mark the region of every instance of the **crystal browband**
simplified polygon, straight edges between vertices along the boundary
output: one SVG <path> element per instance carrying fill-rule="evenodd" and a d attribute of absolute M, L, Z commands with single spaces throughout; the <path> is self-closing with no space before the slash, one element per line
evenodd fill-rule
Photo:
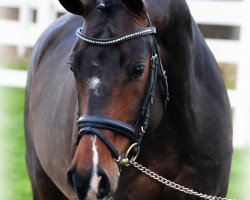
<path fill-rule="evenodd" d="M 93 38 L 82 33 L 82 28 L 77 29 L 76 34 L 80 39 L 88 43 L 99 45 L 110 45 L 120 43 L 138 37 L 151 34 L 155 34 L 156 32 L 156 28 L 154 27 L 147 27 L 132 33 L 127 34 L 119 37 L 109 38 L 107 39 Z"/>

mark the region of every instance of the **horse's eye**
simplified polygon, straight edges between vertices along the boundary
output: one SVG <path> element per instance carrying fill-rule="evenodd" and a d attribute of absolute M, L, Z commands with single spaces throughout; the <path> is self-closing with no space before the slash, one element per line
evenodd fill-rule
<path fill-rule="evenodd" d="M 135 69 L 132 70 L 132 77 L 135 78 L 139 78 L 141 75 L 142 77 L 142 75 L 144 71 L 144 65 L 140 64 L 141 65 L 135 65 L 137 66 L 133 68 Z"/>

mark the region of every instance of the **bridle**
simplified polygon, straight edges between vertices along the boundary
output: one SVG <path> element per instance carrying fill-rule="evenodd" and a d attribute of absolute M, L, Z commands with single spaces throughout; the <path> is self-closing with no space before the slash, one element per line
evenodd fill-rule
<path fill-rule="evenodd" d="M 106 39 L 92 38 L 82 33 L 82 29 L 80 28 L 75 32 L 78 38 L 88 43 L 101 46 L 118 44 L 138 37 L 149 35 L 153 35 L 153 46 L 151 52 L 151 57 L 150 72 L 148 79 L 144 97 L 141 107 L 140 116 L 138 121 L 140 125 L 141 129 L 138 129 L 127 124 L 118 120 L 100 116 L 84 115 L 78 117 L 77 123 L 79 132 L 78 133 L 77 144 L 79 142 L 83 135 L 88 134 L 96 135 L 109 149 L 111 153 L 118 165 L 119 169 L 121 169 L 121 165 L 127 166 L 131 165 L 145 174 L 159 182 L 169 187 L 187 194 L 193 195 L 204 199 L 219 200 L 236 200 L 209 195 L 195 191 L 194 190 L 178 184 L 167 179 L 159 175 L 147 168 L 136 162 L 136 159 L 139 154 L 141 142 L 145 132 L 146 132 L 148 125 L 150 105 L 153 104 L 155 85 L 156 85 L 157 73 L 159 70 L 162 84 L 164 103 L 165 108 L 164 111 L 166 110 L 167 102 L 169 100 L 168 85 L 166 73 L 164 70 L 159 54 L 155 37 L 156 32 L 156 28 L 152 26 L 149 16 L 147 15 L 149 26 L 128 34 L 118 37 Z M 128 138 L 132 144 L 129 148 L 125 156 L 121 158 L 120 154 L 99 129 L 111 130 Z"/>
<path fill-rule="evenodd" d="M 152 35 L 153 39 L 153 43 L 151 53 L 150 73 L 148 77 L 147 85 L 141 107 L 140 111 L 140 115 L 135 127 L 133 127 L 125 123 L 118 120 L 105 117 L 102 116 L 86 115 L 79 116 L 77 121 L 78 131 L 77 145 L 84 134 L 91 134 L 96 136 L 107 146 L 120 168 L 120 164 L 127 164 L 128 156 L 131 158 L 132 157 L 138 156 L 141 143 L 143 137 L 148 127 L 149 115 L 150 107 L 153 103 L 154 93 L 158 72 L 159 71 L 160 76 L 162 83 L 163 94 L 165 110 L 169 96 L 168 89 L 167 77 L 165 72 L 159 55 L 155 37 L 156 32 L 156 28 L 152 26 L 149 16 L 147 14 L 149 25 L 150 27 L 142 28 L 134 32 L 123 35 L 118 37 L 105 39 L 93 38 L 82 33 L 82 28 L 77 29 L 76 34 L 78 38 L 90 44 L 100 46 L 109 46 L 124 42 L 139 37 L 147 36 L 148 35 Z M 132 144 L 127 153 L 126 159 L 122 159 L 122 158 L 117 150 L 105 136 L 100 129 L 109 130 L 128 138 Z"/>

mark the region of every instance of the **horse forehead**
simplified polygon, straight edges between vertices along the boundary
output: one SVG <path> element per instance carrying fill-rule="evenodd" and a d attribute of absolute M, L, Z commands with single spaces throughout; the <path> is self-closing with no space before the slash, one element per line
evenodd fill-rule
<path fill-rule="evenodd" d="M 112 37 L 131 32 L 139 28 L 147 25 L 144 20 L 129 14 L 128 12 L 123 9 L 119 9 L 119 11 L 115 12 L 115 14 L 106 15 L 108 14 L 104 12 L 99 12 L 95 10 L 93 12 L 89 17 L 85 19 L 84 28 L 84 33 L 90 36 L 104 35 Z"/>
<path fill-rule="evenodd" d="M 94 77 L 89 78 L 88 82 L 88 86 L 90 89 L 94 89 L 98 88 L 101 84 L 101 79 L 97 77 L 94 76 Z"/>

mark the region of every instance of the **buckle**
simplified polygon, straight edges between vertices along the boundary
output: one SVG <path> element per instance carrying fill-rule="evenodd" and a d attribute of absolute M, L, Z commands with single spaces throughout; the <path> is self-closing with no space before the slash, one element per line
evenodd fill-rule
<path fill-rule="evenodd" d="M 158 54 L 156 54 L 152 56 L 150 60 L 151 60 L 151 61 L 156 59 L 158 56 Z"/>
<path fill-rule="evenodd" d="M 139 147 L 138 143 L 135 143 L 131 145 L 127 151 L 124 157 L 120 162 L 120 163 L 122 166 L 126 166 L 126 167 L 130 166 L 130 162 L 133 161 L 135 161 L 139 155 L 140 151 L 140 145 Z M 132 152 L 135 155 L 131 155 Z"/>

